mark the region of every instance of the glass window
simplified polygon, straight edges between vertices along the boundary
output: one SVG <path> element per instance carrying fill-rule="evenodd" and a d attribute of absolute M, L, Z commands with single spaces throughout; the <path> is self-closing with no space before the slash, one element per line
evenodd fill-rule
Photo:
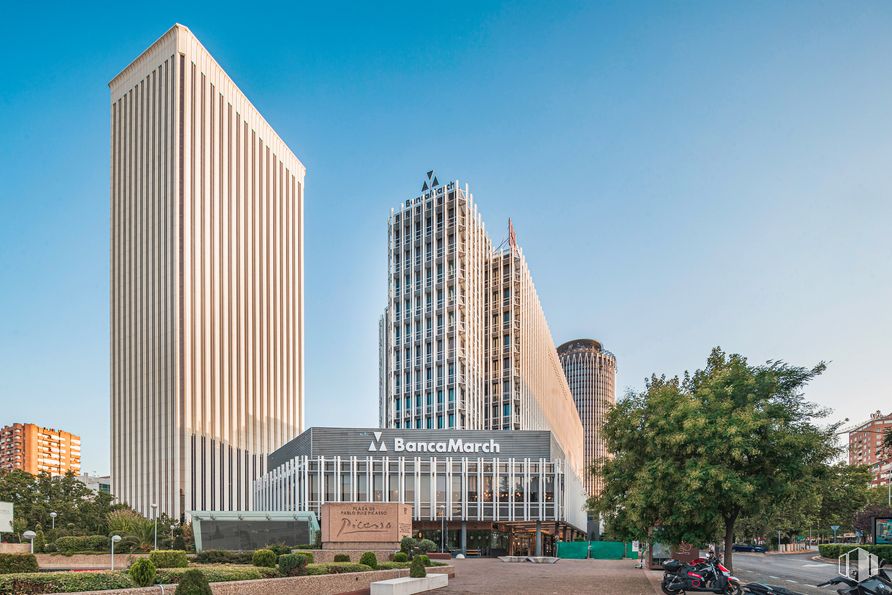
<path fill-rule="evenodd" d="M 426 421 L 426 425 L 427 429 L 432 429 L 432 418 L 431 416 L 427 416 Z"/>
<path fill-rule="evenodd" d="M 437 420 L 437 427 L 438 429 L 442 429 L 444 427 L 443 424 L 443 415 L 438 415 Z"/>
<path fill-rule="evenodd" d="M 455 415 L 453 414 L 449 414 L 448 418 L 448 422 L 449 428 L 454 428 L 455 426 Z"/>
<path fill-rule="evenodd" d="M 449 400 L 450 402 L 454 402 L 455 400 L 455 392 L 454 388 L 450 388 L 448 392 L 449 392 Z"/>

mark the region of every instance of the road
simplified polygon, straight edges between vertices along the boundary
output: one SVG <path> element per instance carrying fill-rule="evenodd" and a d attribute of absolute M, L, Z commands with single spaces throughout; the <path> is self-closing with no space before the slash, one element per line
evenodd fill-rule
<path fill-rule="evenodd" d="M 744 582 L 757 582 L 783 586 L 789 589 L 810 595 L 833 595 L 836 591 L 828 587 L 816 588 L 816 584 L 824 582 L 838 573 L 835 565 L 811 560 L 817 553 L 768 555 L 735 552 L 733 558 L 734 574 Z"/>

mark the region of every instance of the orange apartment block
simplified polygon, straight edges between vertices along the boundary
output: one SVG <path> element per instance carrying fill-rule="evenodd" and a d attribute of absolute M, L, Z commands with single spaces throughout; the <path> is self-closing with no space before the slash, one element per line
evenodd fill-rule
<path fill-rule="evenodd" d="M 892 453 L 882 447 L 885 431 L 892 430 L 892 414 L 885 415 L 880 411 L 875 411 L 868 420 L 849 431 L 849 465 L 868 465 L 872 478 L 872 485 L 877 486 L 886 485 L 892 478 Z"/>
<path fill-rule="evenodd" d="M 47 473 L 51 475 L 63 475 L 69 471 L 80 475 L 80 456 L 81 442 L 80 437 L 65 431 L 47 428 L 32 424 L 13 423 L 0 429 L 0 470 L 22 470 L 32 474 Z"/>

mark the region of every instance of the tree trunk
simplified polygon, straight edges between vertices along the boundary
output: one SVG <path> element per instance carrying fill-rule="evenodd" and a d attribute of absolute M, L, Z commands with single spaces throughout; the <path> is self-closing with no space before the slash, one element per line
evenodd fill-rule
<path fill-rule="evenodd" d="M 724 544 L 724 566 L 733 573 L 733 556 L 734 530 L 737 516 L 736 512 L 733 516 L 724 518 L 725 525 Z"/>

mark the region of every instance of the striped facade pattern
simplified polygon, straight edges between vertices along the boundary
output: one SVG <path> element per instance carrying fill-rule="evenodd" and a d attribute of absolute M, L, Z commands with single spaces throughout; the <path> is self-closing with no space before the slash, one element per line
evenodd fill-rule
<path fill-rule="evenodd" d="M 406 201 L 398 211 L 391 211 L 388 223 L 388 301 L 380 326 L 380 425 L 385 428 L 501 430 L 550 430 L 565 453 L 570 466 L 581 473 L 583 432 L 532 278 L 521 250 L 512 239 L 505 247 L 494 248 L 470 191 L 455 180 Z"/>
<path fill-rule="evenodd" d="M 197 509 L 235 510 L 251 508 L 251 482 L 265 471 L 265 456 L 301 432 L 303 425 L 303 188 L 305 168 L 187 28 L 177 24 L 111 81 L 111 212 L 110 347 L 111 441 L 113 494 L 146 515 L 156 503 L 159 511 L 178 517 Z"/>
<path fill-rule="evenodd" d="M 615 404 L 616 358 L 610 351 L 604 350 L 600 342 L 588 339 L 579 339 L 562 344 L 557 350 L 578 410 L 585 436 L 584 451 L 585 472 L 583 476 L 583 483 L 587 493 L 591 496 L 600 494 L 603 488 L 603 480 L 589 471 L 594 463 L 609 456 L 602 434 L 602 427 L 610 410 Z"/>

